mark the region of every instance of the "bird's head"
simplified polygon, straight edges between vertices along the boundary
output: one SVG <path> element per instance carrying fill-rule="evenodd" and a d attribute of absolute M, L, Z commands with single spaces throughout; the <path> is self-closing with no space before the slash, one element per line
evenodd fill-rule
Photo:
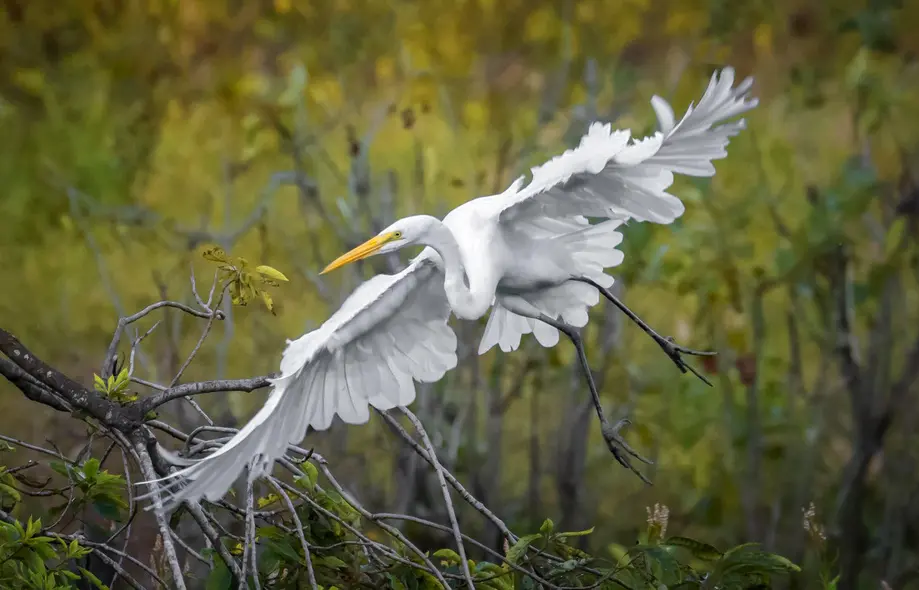
<path fill-rule="evenodd" d="M 411 245 L 423 244 L 426 236 L 431 228 L 440 223 L 436 218 L 425 215 L 405 217 L 395 222 L 383 230 L 377 235 L 339 257 L 328 265 L 320 274 L 324 274 L 348 264 L 374 255 L 392 252 Z"/>

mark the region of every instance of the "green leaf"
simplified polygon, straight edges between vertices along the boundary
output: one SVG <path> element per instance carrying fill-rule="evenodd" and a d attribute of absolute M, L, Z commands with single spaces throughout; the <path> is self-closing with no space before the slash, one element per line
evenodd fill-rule
<path fill-rule="evenodd" d="M 68 466 L 64 463 L 60 461 L 52 461 L 48 463 L 52 470 L 53 470 L 59 474 L 69 478 L 70 476 L 70 471 Z"/>
<path fill-rule="evenodd" d="M 121 515 L 118 504 L 111 498 L 106 496 L 96 498 L 93 502 L 93 506 L 100 515 L 109 520 L 116 521 L 121 521 Z"/>
<path fill-rule="evenodd" d="M 232 588 L 233 576 L 222 559 L 215 557 L 213 560 L 214 568 L 210 573 L 206 581 L 205 590 L 229 590 Z"/>
<path fill-rule="evenodd" d="M 344 561 L 339 558 L 335 556 L 324 556 L 316 559 L 316 563 L 320 565 L 334 569 L 347 569 L 348 565 Z"/>
<path fill-rule="evenodd" d="M 391 590 L 407 590 L 406 586 L 398 579 L 391 573 L 387 572 L 386 577 L 389 582 Z"/>
<path fill-rule="evenodd" d="M 506 557 L 508 563 L 517 564 L 524 555 L 531 544 L 543 535 L 538 534 L 531 534 L 520 538 L 513 546 L 508 549 Z"/>
<path fill-rule="evenodd" d="M 0 492 L 12 498 L 16 502 L 21 502 L 21 495 L 17 490 L 10 486 L 4 483 L 0 483 Z"/>
<path fill-rule="evenodd" d="M 280 281 L 289 282 L 288 278 L 284 274 L 270 266 L 265 265 L 261 265 L 255 268 L 256 272 L 265 277 L 276 280 Z"/>
<path fill-rule="evenodd" d="M 94 381 L 94 389 L 100 393 L 104 393 L 107 391 L 105 382 L 99 375 L 94 373 L 93 375 Z"/>
<path fill-rule="evenodd" d="M 734 554 L 729 561 L 726 561 L 722 571 L 726 573 L 741 570 L 753 573 L 777 573 L 800 572 L 800 567 L 784 557 L 778 555 L 760 551 L 745 551 Z"/>
<path fill-rule="evenodd" d="M 759 545 L 759 543 L 751 542 L 752 543 L 747 543 L 736 546 L 726 551 L 723 556 L 722 560 L 727 560 L 733 555 L 737 553 L 745 551 L 751 548 Z"/>
<path fill-rule="evenodd" d="M 265 546 L 269 548 L 281 559 L 293 563 L 303 563 L 303 559 L 291 543 L 292 541 L 290 537 L 283 538 L 265 539 L 264 542 Z M 240 552 L 242 552 L 242 548 L 240 545 Z"/>
<path fill-rule="evenodd" d="M 37 539 L 43 539 L 40 537 L 32 539 L 32 549 L 44 560 L 52 560 L 58 557 L 57 553 L 50 543 L 53 539 L 49 537 L 43 538 L 48 540 L 38 543 L 33 543 Z"/>
<path fill-rule="evenodd" d="M 37 534 L 41 529 L 41 519 L 32 520 L 31 515 L 28 519 L 25 534 L 26 539 L 30 538 Z"/>
<path fill-rule="evenodd" d="M 99 460 L 95 458 L 91 458 L 83 464 L 83 472 L 86 477 L 86 479 L 90 480 L 94 479 L 98 473 L 100 465 Z"/>
<path fill-rule="evenodd" d="M 434 552 L 433 556 L 438 558 L 449 565 L 452 565 L 461 563 L 461 559 L 459 555 L 454 551 L 448 548 L 444 548 L 438 550 Z"/>
<path fill-rule="evenodd" d="M 303 482 L 303 477 L 298 477 L 295 481 L 300 485 L 310 490 L 314 489 L 318 479 L 318 469 L 309 461 L 305 461 L 299 464 L 300 468 L 304 471 L 307 479 Z"/>
<path fill-rule="evenodd" d="M 97 577 L 89 571 L 79 566 L 79 570 L 85 579 L 89 580 L 98 590 L 109 590 L 108 586 L 107 586 Z"/>
<path fill-rule="evenodd" d="M 558 533 L 557 536 L 559 538 L 564 538 L 581 536 L 585 536 L 590 534 L 594 531 L 595 527 L 591 527 L 590 529 L 579 531 Z"/>
<path fill-rule="evenodd" d="M 554 528 L 554 524 L 552 519 L 546 518 L 542 524 L 539 530 L 543 535 L 547 535 L 551 533 Z"/>
<path fill-rule="evenodd" d="M 700 559 L 709 561 L 721 558 L 722 554 L 718 549 L 711 545 L 686 537 L 675 536 L 667 539 L 663 544 L 665 545 L 679 547 L 686 549 L 695 557 Z"/>

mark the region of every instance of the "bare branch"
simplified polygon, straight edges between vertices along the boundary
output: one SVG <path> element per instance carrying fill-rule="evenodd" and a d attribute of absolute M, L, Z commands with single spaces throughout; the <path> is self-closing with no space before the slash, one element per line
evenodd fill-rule
<path fill-rule="evenodd" d="M 138 418 L 143 415 L 129 412 L 129 407 L 123 407 L 86 388 L 49 366 L 30 352 L 16 337 L 0 327 L 0 350 L 21 369 L 39 381 L 47 388 L 61 395 L 69 403 L 108 425 L 124 431 L 131 431 L 139 422 Z"/>
<path fill-rule="evenodd" d="M 0 357 L 0 372 L 8 381 L 14 385 L 28 398 L 34 401 L 53 408 L 59 411 L 69 413 L 74 410 L 71 406 L 43 384 L 7 359 Z"/>
<path fill-rule="evenodd" d="M 238 564 L 221 541 L 219 533 L 212 525 L 202 507 L 196 502 L 190 502 L 186 501 L 184 505 L 203 533 L 234 576 L 239 580 L 243 577 L 242 572 Z"/>
<path fill-rule="evenodd" d="M 469 590 L 474 590 L 474 583 L 469 571 L 466 553 L 451 496 L 444 475 L 444 470 L 437 459 L 435 450 L 428 435 L 419 419 L 407 408 L 402 405 L 399 409 L 407 416 L 422 439 L 431 459 L 431 463 L 437 475 L 440 484 L 452 530 L 457 546 L 466 583 Z"/>
<path fill-rule="evenodd" d="M 424 552 L 423 552 L 408 539 L 402 532 L 388 524 L 377 518 L 365 508 L 349 493 L 345 490 L 335 478 L 329 469 L 326 461 L 314 453 L 314 459 L 322 459 L 317 461 L 319 463 L 320 469 L 332 485 L 335 490 L 364 517 L 373 521 L 390 535 L 402 543 L 418 556 L 431 571 L 434 576 L 443 584 L 445 588 L 450 588 L 441 572 L 437 569 Z"/>
<path fill-rule="evenodd" d="M 185 590 L 184 576 L 175 549 L 170 533 L 170 526 L 165 516 L 159 490 L 159 484 L 155 481 L 157 477 L 150 455 L 147 450 L 145 441 L 140 433 L 134 433 L 134 448 L 140 459 L 140 465 L 141 471 L 151 487 L 153 492 L 152 497 L 156 519 L 159 526 L 166 558 L 170 566 L 176 587 L 180 590 Z"/>
<path fill-rule="evenodd" d="M 471 494 L 449 471 L 445 471 L 444 476 L 454 489 L 475 509 L 482 514 L 497 527 L 509 542 L 514 543 L 518 540 L 517 536 L 510 531 L 506 524 L 482 503 Z M 425 449 L 421 447 L 387 411 L 374 410 L 382 416 L 393 429 L 404 440 L 426 461 L 433 466 L 433 462 Z"/>
<path fill-rule="evenodd" d="M 277 492 L 279 496 L 283 499 L 294 522 L 297 535 L 300 541 L 304 553 L 307 570 L 311 588 L 317 590 L 317 585 L 313 569 L 309 545 L 304 535 L 302 524 L 289 495 L 272 479 L 267 480 Z"/>
<path fill-rule="evenodd" d="M 111 342 L 107 350 L 106 357 L 103 364 L 102 373 L 103 378 L 110 376 L 113 372 L 114 364 L 119 343 L 125 327 L 143 318 L 159 308 L 169 307 L 178 309 L 190 315 L 204 319 L 208 319 L 214 316 L 218 319 L 224 319 L 224 313 L 219 310 L 212 312 L 197 310 L 185 304 L 174 301 L 159 301 L 130 316 L 123 317 L 119 319 Z"/>
<path fill-rule="evenodd" d="M 172 400 L 192 395 L 196 395 L 205 393 L 238 391 L 249 392 L 269 386 L 271 378 L 277 377 L 276 373 L 272 375 L 243 379 L 211 380 L 184 384 L 169 388 L 164 391 L 146 398 L 141 404 L 144 414 Z"/>

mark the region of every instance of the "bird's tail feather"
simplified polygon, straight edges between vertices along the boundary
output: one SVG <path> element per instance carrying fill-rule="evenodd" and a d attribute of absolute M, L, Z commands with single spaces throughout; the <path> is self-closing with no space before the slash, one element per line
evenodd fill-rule
<path fill-rule="evenodd" d="M 285 453 L 289 442 L 283 433 L 305 431 L 306 409 L 310 396 L 297 394 L 304 392 L 290 391 L 290 385 L 297 382 L 298 373 L 294 373 L 275 380 L 272 391 L 265 404 L 247 424 L 227 442 L 211 455 L 163 478 L 142 482 L 137 485 L 164 484 L 151 486 L 151 490 L 139 499 L 151 496 L 156 493 L 162 494 L 164 505 L 168 511 L 186 499 L 196 500 L 204 497 L 211 501 L 216 501 L 226 493 L 253 457 L 251 468 L 253 477 L 259 477 L 270 471 L 273 462 Z"/>

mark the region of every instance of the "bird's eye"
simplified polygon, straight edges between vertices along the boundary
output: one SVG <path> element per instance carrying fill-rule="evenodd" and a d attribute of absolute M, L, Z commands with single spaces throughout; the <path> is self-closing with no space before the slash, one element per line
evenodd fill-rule
<path fill-rule="evenodd" d="M 393 237 L 396 239 L 400 239 L 402 236 L 402 232 L 400 231 L 396 231 L 395 233 L 394 231 Z"/>

